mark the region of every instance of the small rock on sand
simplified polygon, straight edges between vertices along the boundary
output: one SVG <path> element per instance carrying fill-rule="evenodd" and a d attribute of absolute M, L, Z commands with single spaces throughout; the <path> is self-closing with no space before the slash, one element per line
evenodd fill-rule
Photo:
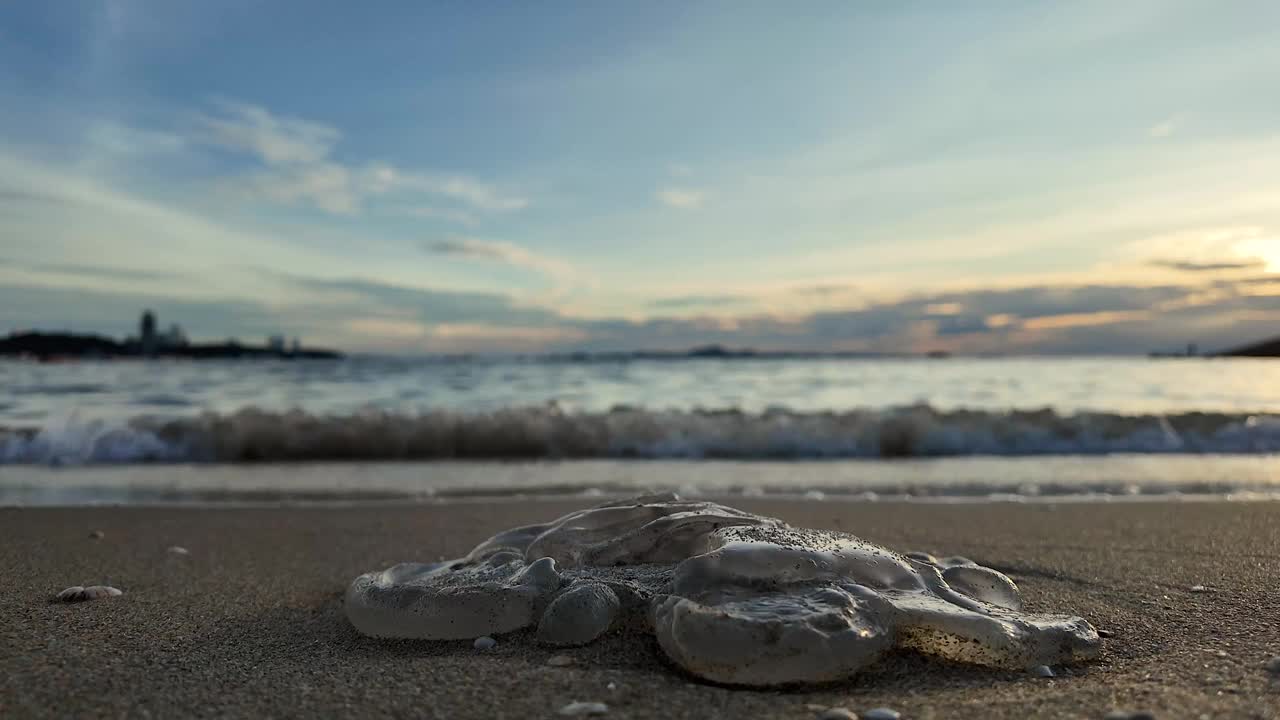
<path fill-rule="evenodd" d="M 1202 585 L 1194 585 L 1189 588 L 1189 592 L 1196 593 L 1202 593 L 1211 592 L 1211 589 L 1206 586 Z"/>
<path fill-rule="evenodd" d="M 1265 669 L 1270 673 L 1274 675 L 1280 676 L 1280 656 L 1274 656 L 1265 662 L 1264 665 Z"/>
<path fill-rule="evenodd" d="M 101 539 L 105 536 L 102 530 L 94 530 L 89 533 L 88 537 L 91 539 Z"/>
<path fill-rule="evenodd" d="M 573 657 L 566 655 L 560 654 L 552 656 L 546 661 L 548 665 L 556 667 L 563 667 L 568 666 L 574 663 Z"/>
<path fill-rule="evenodd" d="M 1039 677 L 1050 678 L 1055 677 L 1054 671 L 1048 665 L 1039 665 L 1030 669 L 1031 673 Z"/>
<path fill-rule="evenodd" d="M 1155 720 L 1154 714 L 1146 711 L 1135 711 L 1113 710 L 1104 715 L 1104 720 Z"/>
<path fill-rule="evenodd" d="M 851 711 L 845 708 L 833 707 L 825 710 L 818 715 L 818 720 L 858 720 L 858 715 Z"/>
<path fill-rule="evenodd" d="M 477 650 L 488 650 L 493 648 L 497 644 L 494 638 L 487 636 L 482 636 L 475 639 L 472 646 Z"/>
<path fill-rule="evenodd" d="M 1098 629 L 1096 632 L 1100 638 L 1109 638 L 1114 637 L 1115 634 L 1114 631 L 1103 629 Z"/>
<path fill-rule="evenodd" d="M 56 595 L 56 600 L 63 602 L 82 602 L 119 596 L 124 593 L 116 587 L 97 585 L 88 587 L 80 586 L 68 587 Z"/>
<path fill-rule="evenodd" d="M 609 709 L 605 703 L 597 702 L 583 702 L 575 701 L 564 706 L 559 709 L 558 714 L 564 716 L 580 717 L 604 715 L 608 713 Z"/>
<path fill-rule="evenodd" d="M 190 551 L 184 547 L 178 546 L 170 546 L 167 550 L 168 553 L 176 555 L 189 555 Z"/>
<path fill-rule="evenodd" d="M 885 707 L 879 707 L 868 710 L 860 715 L 863 720 L 900 720 L 901 715 L 898 711 Z"/>

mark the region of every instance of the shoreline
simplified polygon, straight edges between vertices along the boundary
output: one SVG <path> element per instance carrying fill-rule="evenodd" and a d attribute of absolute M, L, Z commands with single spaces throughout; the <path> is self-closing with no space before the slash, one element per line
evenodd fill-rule
<path fill-rule="evenodd" d="M 966 555 L 1013 576 L 1033 610 L 1076 614 L 1113 633 L 1097 662 L 1057 669 L 1056 678 L 957 665 L 899 652 L 848 682 L 819 688 L 772 691 L 732 689 L 697 682 L 669 667 L 650 637 L 612 635 L 584 648 L 555 650 L 539 647 L 526 635 L 500 636 L 495 650 L 478 653 L 469 643 L 373 641 L 356 635 L 342 612 L 341 595 L 355 575 L 402 561 L 427 561 L 459 556 L 493 532 L 594 504 L 602 498 L 499 500 L 376 506 L 19 508 L 0 510 L 0 570 L 9 581 L 0 605 L 0 710 L 5 716 L 370 715 L 445 717 L 547 717 L 572 700 L 607 702 L 613 718 L 732 717 L 815 718 L 822 707 L 894 707 L 907 718 L 1101 717 L 1110 709 L 1147 710 L 1159 717 L 1280 718 L 1280 681 L 1262 669 L 1267 658 L 1280 654 L 1280 596 L 1276 596 L 1274 569 L 1280 566 L 1280 502 L 968 503 L 825 502 L 737 497 L 728 503 L 799 525 L 848 531 L 897 550 Z M 51 604 L 48 598 L 69 585 L 109 582 L 126 591 L 123 597 L 74 605 Z M 546 664 L 557 653 L 575 658 L 567 668 Z M 175 545 L 189 549 L 189 556 L 165 552 Z"/>

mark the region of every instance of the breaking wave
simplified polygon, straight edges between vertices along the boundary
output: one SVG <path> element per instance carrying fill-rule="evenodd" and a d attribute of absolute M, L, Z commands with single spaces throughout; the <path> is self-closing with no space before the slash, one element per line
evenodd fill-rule
<path fill-rule="evenodd" d="M 1105 413 L 1060 414 L 1050 409 L 1000 412 L 977 410 L 941 411 L 925 404 L 905 407 L 810 413 L 776 409 L 754 414 L 740 411 L 662 411 L 624 407 L 596 413 L 568 413 L 554 406 L 478 412 L 436 411 L 411 416 L 372 410 L 344 415 L 318 415 L 301 411 L 271 412 L 250 408 L 226 415 L 210 414 L 176 420 L 141 416 L 125 422 L 72 421 L 37 429 L 0 429 L 0 463 L 80 464 L 156 462 L 274 462 L 362 460 L 650 458 L 767 460 L 859 458 L 919 458 L 976 455 L 1000 456 L 1201 453 L 1255 454 L 1280 452 L 1280 414 L 1185 413 L 1164 415 L 1125 415 Z"/>

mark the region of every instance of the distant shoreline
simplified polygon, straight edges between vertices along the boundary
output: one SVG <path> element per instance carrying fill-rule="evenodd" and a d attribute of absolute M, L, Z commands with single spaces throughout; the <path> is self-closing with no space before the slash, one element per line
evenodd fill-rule
<path fill-rule="evenodd" d="M 27 357 L 43 361 L 62 359 L 123 359 L 146 358 L 177 358 L 197 360 L 238 358 L 245 359 L 341 359 L 344 355 L 334 350 L 301 348 L 281 349 L 265 346 L 244 345 L 234 341 L 215 343 L 162 346 L 147 350 L 137 341 L 120 342 L 104 336 L 63 333 L 28 332 L 13 334 L 0 339 L 0 356 Z"/>

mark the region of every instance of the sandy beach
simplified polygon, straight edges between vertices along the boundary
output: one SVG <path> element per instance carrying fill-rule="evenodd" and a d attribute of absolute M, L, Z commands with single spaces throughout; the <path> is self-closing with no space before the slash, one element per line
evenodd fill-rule
<path fill-rule="evenodd" d="M 1111 633 L 1100 660 L 1064 669 L 1053 679 L 956 665 L 899 652 L 848 683 L 814 689 L 775 691 L 730 689 L 693 681 L 664 662 L 653 639 L 618 635 L 568 652 L 540 648 L 526 635 L 499 637 L 496 648 L 480 653 L 468 643 L 379 642 L 357 636 L 342 614 L 342 592 L 357 574 L 401 561 L 458 556 L 495 531 L 560 515 L 590 502 L 544 500 L 360 507 L 0 509 L 0 566 L 6 591 L 0 597 L 0 717 L 369 716 L 461 718 L 548 717 L 573 700 L 606 702 L 613 718 L 813 718 L 826 707 L 892 707 L 908 718 L 1100 718 L 1111 709 L 1146 710 L 1161 718 L 1280 718 L 1280 681 L 1264 669 L 1265 660 L 1280 653 L 1280 502 L 1133 502 L 1102 504 L 938 504 L 736 500 L 732 504 L 801 525 L 850 531 L 895 549 L 966 555 L 1013 576 L 1033 610 L 1076 613 Z M 70 605 L 49 602 L 67 585 L 109 583 L 126 591 L 120 598 Z M 563 652 L 575 660 L 567 668 L 548 665 L 547 659 Z"/>

